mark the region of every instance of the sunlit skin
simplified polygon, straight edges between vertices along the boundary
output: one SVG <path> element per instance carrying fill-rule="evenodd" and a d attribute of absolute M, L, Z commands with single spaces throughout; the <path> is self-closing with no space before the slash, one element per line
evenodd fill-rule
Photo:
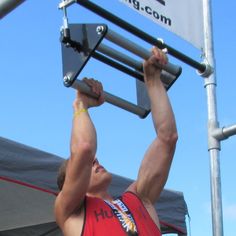
<path fill-rule="evenodd" d="M 91 175 L 90 179 L 89 186 L 87 194 L 89 196 L 95 196 L 98 192 L 102 192 L 102 190 L 106 191 L 111 182 L 112 178 L 112 176 L 99 162 L 97 158 L 98 157 L 95 157 L 93 163 Z M 107 195 L 107 199 L 108 197 L 111 201 L 113 199 Z"/>

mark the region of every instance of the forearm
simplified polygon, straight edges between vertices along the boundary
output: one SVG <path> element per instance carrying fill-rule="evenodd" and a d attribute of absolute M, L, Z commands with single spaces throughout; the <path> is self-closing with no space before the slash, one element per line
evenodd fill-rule
<path fill-rule="evenodd" d="M 149 82 L 146 83 L 147 89 L 150 99 L 153 122 L 157 135 L 153 142 L 149 147 L 146 152 L 141 165 L 138 177 L 137 186 L 137 192 L 138 194 L 144 202 L 151 202 L 153 205 L 158 198 L 166 182 L 170 168 L 174 153 L 177 139 L 177 133 L 175 121 L 173 113 L 166 91 L 159 78 L 149 80 L 145 80 Z"/>
<path fill-rule="evenodd" d="M 90 117 L 87 106 L 86 107 L 83 103 L 79 103 L 79 105 L 75 106 L 74 107 L 74 111 L 73 124 L 71 138 L 71 154 L 75 154 L 82 150 L 80 150 L 81 145 L 83 144 L 87 145 L 89 149 L 91 152 L 91 157 L 92 159 L 95 155 L 97 146 L 97 140 L 96 131 L 93 123 Z"/>
<path fill-rule="evenodd" d="M 174 116 L 170 102 L 165 89 L 158 75 L 157 77 L 153 79 L 149 79 L 147 84 L 146 85 L 150 100 L 151 104 L 151 109 L 153 121 L 155 129 L 158 134 L 159 138 L 166 138 L 168 139 L 172 137 L 172 135 L 176 135 L 177 133 L 176 125 Z"/>
<path fill-rule="evenodd" d="M 137 192 L 143 201 L 154 203 L 158 198 L 166 182 L 168 175 L 175 150 L 175 147 L 177 139 L 177 132 L 175 120 L 171 105 L 168 98 L 166 91 L 160 78 L 161 72 L 158 63 L 163 65 L 167 63 L 166 55 L 160 50 L 154 48 L 152 49 L 153 55 L 149 59 L 144 62 L 144 79 L 150 100 L 153 122 L 157 136 L 147 150 L 143 159 L 140 169 L 137 182 Z"/>

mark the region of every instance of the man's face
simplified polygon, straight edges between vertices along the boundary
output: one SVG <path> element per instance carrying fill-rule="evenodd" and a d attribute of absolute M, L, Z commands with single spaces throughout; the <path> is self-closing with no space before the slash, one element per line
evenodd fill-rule
<path fill-rule="evenodd" d="M 100 191 L 100 190 L 108 187 L 111 181 L 111 174 L 101 165 L 96 157 L 95 158 L 93 162 L 92 170 L 91 175 L 89 189 L 91 189 L 91 191 Z"/>

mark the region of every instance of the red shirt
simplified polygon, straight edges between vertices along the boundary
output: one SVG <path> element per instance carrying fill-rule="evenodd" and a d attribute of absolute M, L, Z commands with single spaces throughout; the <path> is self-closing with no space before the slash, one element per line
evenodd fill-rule
<path fill-rule="evenodd" d="M 122 226 L 120 221 L 114 213 L 112 209 L 104 200 L 97 198 L 90 197 L 86 197 L 85 204 L 85 213 L 83 230 L 81 236 L 127 236 L 125 230 Z M 125 192 L 120 198 L 127 208 L 128 208 L 130 213 L 131 213 L 136 225 L 138 233 L 138 236 L 162 236 L 160 231 L 152 219 L 141 201 L 134 193 L 130 192 Z"/>

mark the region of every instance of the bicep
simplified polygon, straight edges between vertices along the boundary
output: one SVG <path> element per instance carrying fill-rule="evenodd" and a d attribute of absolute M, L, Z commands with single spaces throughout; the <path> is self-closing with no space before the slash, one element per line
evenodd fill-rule
<path fill-rule="evenodd" d="M 157 138 L 155 139 L 146 152 L 139 171 L 137 182 L 137 192 L 140 197 L 145 201 L 149 201 L 153 203 L 158 199 L 163 188 L 166 182 L 173 157 L 175 149 L 175 143 L 169 143 L 163 142 Z"/>
<path fill-rule="evenodd" d="M 62 189 L 58 197 L 56 208 L 60 210 L 58 210 L 58 215 L 62 215 L 62 218 L 66 218 L 77 209 L 79 209 L 80 208 L 82 204 L 88 188 L 91 174 L 92 165 L 93 164 L 88 161 L 90 158 L 86 156 L 86 153 L 81 153 L 80 156 L 73 157 L 73 156 L 69 159 L 66 171 L 65 181 Z"/>

